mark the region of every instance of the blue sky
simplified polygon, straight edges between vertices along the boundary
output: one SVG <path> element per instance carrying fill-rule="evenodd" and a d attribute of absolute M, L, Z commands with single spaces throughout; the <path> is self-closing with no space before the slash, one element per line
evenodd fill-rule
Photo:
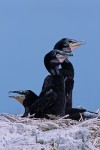
<path fill-rule="evenodd" d="M 10 99 L 8 92 L 11 90 L 25 90 L 29 89 L 33 91 L 37 94 L 39 94 L 41 90 L 44 79 L 48 74 L 47 70 L 45 69 L 43 60 L 45 54 L 51 50 L 57 41 L 64 37 L 71 38 L 78 40 L 86 40 L 86 45 L 80 47 L 75 51 L 73 53 L 74 56 L 69 60 L 74 64 L 75 74 L 75 82 L 73 94 L 73 107 L 75 107 L 79 104 L 90 110 L 94 111 L 100 107 L 100 71 L 99 67 L 100 63 L 100 49 L 99 51 L 100 43 L 100 1 L 90 0 L 86 0 L 82 1 L 78 0 L 51 0 L 49 1 L 45 0 L 39 1 L 41 0 L 0 0 L 0 70 L 0 113 L 10 113 L 19 114 L 23 113 L 23 106 L 19 104 L 16 100 Z"/>

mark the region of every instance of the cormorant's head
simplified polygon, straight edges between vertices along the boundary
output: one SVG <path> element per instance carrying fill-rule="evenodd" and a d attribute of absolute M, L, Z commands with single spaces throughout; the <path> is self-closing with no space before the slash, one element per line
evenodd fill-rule
<path fill-rule="evenodd" d="M 73 56 L 73 54 L 71 53 L 67 53 L 63 51 L 58 50 L 54 50 L 56 51 L 56 56 L 57 60 L 61 63 L 64 61 L 66 60 L 64 59 L 68 60 L 68 56 Z"/>
<path fill-rule="evenodd" d="M 11 91 L 8 93 L 15 93 L 16 94 L 17 92 L 18 96 L 10 96 L 8 97 L 13 98 L 20 102 L 22 104 L 23 104 L 26 98 L 26 97 L 30 100 L 32 100 L 32 102 L 36 100 L 38 97 L 35 93 L 30 90 L 21 90 L 17 91 Z M 20 93 L 20 97 L 19 95 Z"/>
<path fill-rule="evenodd" d="M 30 94 L 31 96 L 32 91 L 30 90 L 22 90 L 18 91 L 11 91 L 8 93 L 16 93 L 21 95 L 23 96 L 10 96 L 8 97 L 13 98 L 20 102 L 22 105 L 24 103 L 25 97 L 26 96 Z"/>
<path fill-rule="evenodd" d="M 85 44 L 85 41 L 79 41 L 71 39 L 65 38 L 62 39 L 55 44 L 54 49 L 56 49 L 64 51 L 70 52 L 75 49 L 81 45 Z"/>

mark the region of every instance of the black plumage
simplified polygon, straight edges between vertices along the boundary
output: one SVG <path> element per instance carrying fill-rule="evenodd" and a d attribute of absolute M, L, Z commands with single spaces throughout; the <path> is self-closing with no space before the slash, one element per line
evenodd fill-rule
<path fill-rule="evenodd" d="M 71 52 L 71 47 L 70 49 L 69 44 L 74 42 L 75 41 L 67 38 L 64 38 L 60 40 L 55 44 L 53 49 L 56 50 L 57 49 L 58 50 L 65 51 L 65 50 L 69 52 Z"/>
<path fill-rule="evenodd" d="M 64 61 L 61 65 L 62 69 L 61 67 L 60 72 L 64 77 L 65 81 L 65 91 L 66 105 L 66 109 L 71 108 L 72 108 L 72 93 L 74 85 L 74 68 L 71 62 L 69 61 Z"/>
<path fill-rule="evenodd" d="M 46 68 L 50 74 L 55 76 L 61 74 L 64 79 L 63 83 L 64 87 L 64 93 L 65 103 L 63 109 L 65 109 L 65 114 L 68 114 L 68 110 L 71 110 L 69 111 L 73 112 L 72 103 L 72 93 L 74 85 L 74 68 L 72 64 L 68 59 L 68 56 L 72 56 L 71 55 L 72 50 L 81 45 L 82 44 L 78 41 L 66 38 L 64 38 L 62 39 L 56 43 L 52 51 L 51 51 L 45 55 L 44 59 L 44 63 Z M 49 90 L 47 89 L 53 89 L 55 85 L 51 84 L 53 81 L 50 80 L 50 76 L 48 81 L 44 81 L 44 85 L 41 94 L 45 93 Z M 58 91 L 60 92 L 55 94 L 62 94 L 61 92 L 63 91 Z M 59 65 L 61 65 L 61 69 L 59 69 Z M 59 55 L 56 54 L 59 53 Z M 61 55 L 61 57 L 58 56 Z M 56 81 L 59 82 L 59 81 L 60 80 Z M 76 111 L 76 110 L 77 109 L 73 110 Z M 49 82 L 50 84 L 47 83 Z M 52 115 L 52 110 L 51 113 Z M 62 102 L 62 99 L 61 100 Z M 56 106 L 55 107 L 56 109 Z M 77 112 L 76 113 L 77 115 Z"/>
<path fill-rule="evenodd" d="M 73 77 L 74 79 L 74 69 L 72 64 L 68 60 L 68 56 L 70 56 L 73 45 L 74 43 L 74 48 L 79 45 L 77 43 L 78 41 L 66 38 L 64 38 L 62 39 L 56 43 L 52 51 L 51 51 L 45 55 L 44 59 L 44 63 L 46 68 L 51 75 L 52 76 L 48 76 L 44 81 L 43 87 L 39 97 L 37 101 L 33 104 L 30 110 L 31 115 L 32 114 L 35 113 L 37 117 L 38 116 L 45 114 L 61 115 L 59 116 L 61 116 L 65 114 L 65 107 L 68 108 L 72 108 L 72 93 L 74 82 Z M 61 69 L 59 69 L 59 65 L 61 64 Z"/>
<path fill-rule="evenodd" d="M 59 75 L 59 65 L 66 59 L 67 62 L 68 58 L 67 60 L 68 56 L 72 56 L 72 54 L 70 53 L 65 52 L 58 50 L 53 50 L 51 51 L 45 55 L 44 60 L 44 64 L 46 68 L 51 75 Z"/>
<path fill-rule="evenodd" d="M 84 112 L 86 112 L 86 109 L 84 109 L 82 108 L 80 109 L 80 108 L 68 108 L 65 111 L 66 114 L 70 115 L 66 118 L 73 119 L 73 120 L 77 120 L 78 121 L 82 119 L 84 119 L 84 115 L 83 114 Z M 82 118 L 81 117 L 82 117 Z M 81 118 L 81 119 L 80 118 Z"/>
<path fill-rule="evenodd" d="M 51 75 L 47 77 L 46 78 L 43 85 L 42 90 L 38 99 L 35 103 L 33 103 L 32 107 L 31 105 L 30 114 L 31 114 L 35 113 L 35 117 L 45 117 L 49 114 L 55 115 L 57 116 L 61 116 L 65 115 L 65 107 L 66 103 L 65 100 L 64 81 L 64 77 L 61 75 L 57 75 L 53 76 Z"/>
<path fill-rule="evenodd" d="M 45 55 L 44 60 L 44 64 L 49 73 L 53 75 L 59 74 L 59 62 L 57 58 L 56 57 L 56 52 L 52 50 L 53 51 L 51 51 Z"/>

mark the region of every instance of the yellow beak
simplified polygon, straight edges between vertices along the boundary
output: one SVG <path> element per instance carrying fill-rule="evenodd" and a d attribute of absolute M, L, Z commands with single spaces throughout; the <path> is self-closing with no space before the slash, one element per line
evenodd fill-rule
<path fill-rule="evenodd" d="M 82 45 L 86 43 L 85 41 L 77 41 L 74 43 L 70 43 L 69 46 L 71 49 L 72 50 L 73 50 Z"/>
<path fill-rule="evenodd" d="M 14 98 L 15 99 L 22 104 L 23 104 L 24 100 L 25 100 L 25 96 L 9 96 L 10 98 Z"/>

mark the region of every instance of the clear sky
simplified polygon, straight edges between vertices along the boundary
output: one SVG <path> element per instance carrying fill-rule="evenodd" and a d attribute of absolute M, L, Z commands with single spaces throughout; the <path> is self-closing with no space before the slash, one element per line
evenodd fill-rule
<path fill-rule="evenodd" d="M 75 74 L 75 84 L 73 94 L 73 107 L 75 107 L 79 104 L 89 110 L 96 111 L 100 106 L 100 49 L 100 0 L 38 0 L 0 0 L 0 113 L 10 113 L 19 114 L 23 113 L 23 106 L 15 100 L 9 98 L 8 92 L 11 90 L 25 90 L 29 89 L 33 91 L 37 94 L 39 94 L 41 90 L 44 79 L 49 73 L 47 71 L 44 66 L 44 55 L 51 50 L 56 42 L 62 38 L 66 37 L 71 38 L 78 40 L 86 40 L 86 45 L 80 47 L 75 51 L 73 53 L 74 56 L 69 60 L 74 64 Z"/>

